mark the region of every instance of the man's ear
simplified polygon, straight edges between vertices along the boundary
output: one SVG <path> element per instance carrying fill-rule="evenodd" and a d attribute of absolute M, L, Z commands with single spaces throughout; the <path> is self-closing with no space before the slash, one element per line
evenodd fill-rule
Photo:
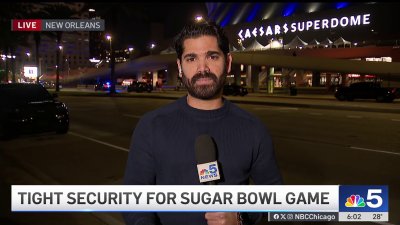
<path fill-rule="evenodd" d="M 177 59 L 177 65 L 178 69 L 179 77 L 182 77 L 182 70 L 181 66 L 180 59 Z"/>
<path fill-rule="evenodd" d="M 232 55 L 229 53 L 228 52 L 226 59 L 226 68 L 227 74 L 230 74 L 231 70 L 232 60 Z"/>

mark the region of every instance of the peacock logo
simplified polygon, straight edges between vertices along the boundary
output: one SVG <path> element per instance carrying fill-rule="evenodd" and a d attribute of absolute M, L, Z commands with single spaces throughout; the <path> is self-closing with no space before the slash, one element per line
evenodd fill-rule
<path fill-rule="evenodd" d="M 202 169 L 200 172 L 200 174 L 201 176 L 206 175 L 210 174 L 208 173 L 210 172 L 206 169 Z"/>
<path fill-rule="evenodd" d="M 359 195 L 351 195 L 351 196 L 347 198 L 347 202 L 345 204 L 346 207 L 365 207 L 366 203 L 365 205 L 364 198 Z"/>

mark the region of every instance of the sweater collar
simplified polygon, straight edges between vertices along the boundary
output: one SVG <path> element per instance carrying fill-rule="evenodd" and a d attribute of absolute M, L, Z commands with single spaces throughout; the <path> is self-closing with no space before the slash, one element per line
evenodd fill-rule
<path fill-rule="evenodd" d="M 220 108 L 212 110 L 203 110 L 194 108 L 190 106 L 187 102 L 187 95 L 185 95 L 178 100 L 179 104 L 181 105 L 184 112 L 190 114 L 191 117 L 202 119 L 216 119 L 224 117 L 228 111 L 230 106 L 230 102 L 222 96 L 223 105 Z"/>

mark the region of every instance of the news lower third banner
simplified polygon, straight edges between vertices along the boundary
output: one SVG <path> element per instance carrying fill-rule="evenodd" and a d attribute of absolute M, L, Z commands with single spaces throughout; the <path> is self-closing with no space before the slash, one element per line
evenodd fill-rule
<path fill-rule="evenodd" d="M 16 212 L 268 212 L 268 221 L 388 221 L 388 186 L 372 186 L 366 185 L 360 186 L 338 185 L 210 185 L 12 185 L 12 200 L 11 211 Z"/>
<path fill-rule="evenodd" d="M 11 30 L 14 31 L 67 31 L 65 32 L 72 31 L 105 31 L 105 23 L 103 19 L 12 19 L 11 22 Z"/>

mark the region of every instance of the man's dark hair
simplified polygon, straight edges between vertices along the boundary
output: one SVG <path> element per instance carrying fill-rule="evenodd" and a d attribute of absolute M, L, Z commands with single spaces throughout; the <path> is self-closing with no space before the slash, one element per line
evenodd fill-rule
<path fill-rule="evenodd" d="M 203 22 L 194 22 L 186 25 L 181 31 L 175 38 L 174 42 L 174 46 L 178 57 L 181 60 L 184 49 L 183 48 L 183 44 L 185 40 L 191 38 L 195 38 L 206 35 L 213 36 L 217 38 L 219 48 L 220 48 L 226 57 L 229 52 L 229 40 L 225 35 L 222 28 L 214 22 L 201 21 Z"/>

